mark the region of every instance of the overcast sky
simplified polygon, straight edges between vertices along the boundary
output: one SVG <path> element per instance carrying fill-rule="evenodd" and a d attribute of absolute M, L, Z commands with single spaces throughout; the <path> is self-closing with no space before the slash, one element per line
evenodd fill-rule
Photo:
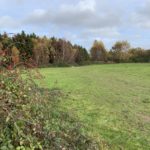
<path fill-rule="evenodd" d="M 136 47 L 140 46 L 146 48 L 150 48 L 150 0 L 0 0 L 0 32 L 3 33 L 4 31 L 9 32 L 17 33 L 23 30 L 29 33 L 35 32 L 36 34 L 40 35 L 55 36 L 59 38 L 64 38 L 73 42 L 84 46 L 89 49 L 95 39 L 103 41 L 108 49 L 112 46 L 115 41 L 120 40 L 128 40 L 132 46 Z"/>

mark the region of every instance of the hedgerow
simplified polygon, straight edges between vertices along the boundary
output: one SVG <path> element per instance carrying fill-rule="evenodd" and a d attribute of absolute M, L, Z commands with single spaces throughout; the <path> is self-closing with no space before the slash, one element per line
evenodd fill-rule
<path fill-rule="evenodd" d="M 55 89 L 51 90 L 47 89 L 42 89 L 37 86 L 33 77 L 33 71 L 28 69 L 16 69 L 12 70 L 5 70 L 1 71 L 0 76 L 0 150 L 14 150 L 12 149 L 20 150 L 67 150 L 75 150 L 79 149 L 84 150 L 90 149 L 89 150 L 99 149 L 99 145 L 89 137 L 81 133 L 82 126 L 78 120 L 71 116 L 67 113 L 63 111 L 59 108 L 59 101 L 63 99 L 66 96 L 59 89 Z M 39 75 L 36 74 L 36 77 L 39 77 Z"/>

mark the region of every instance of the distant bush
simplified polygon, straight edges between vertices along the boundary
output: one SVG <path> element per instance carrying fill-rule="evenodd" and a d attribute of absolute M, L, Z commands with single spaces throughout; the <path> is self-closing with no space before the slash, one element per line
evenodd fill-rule
<path fill-rule="evenodd" d="M 137 48 L 132 48 L 128 42 L 126 41 L 117 41 L 109 52 L 108 55 L 108 60 L 111 61 L 118 63 L 129 63 L 127 62 L 132 63 L 132 62 L 134 63 L 138 63 L 138 62 L 142 63 L 146 62 L 144 63 L 150 62 L 150 50 L 146 50 L 139 47 Z"/>
<path fill-rule="evenodd" d="M 82 134 L 81 130 L 82 126 L 74 117 L 72 117 L 67 113 L 63 111 L 59 108 L 59 102 L 65 95 L 58 89 L 49 90 L 47 89 L 41 89 L 35 84 L 33 76 L 39 79 L 40 75 L 38 73 L 34 74 L 32 70 L 28 71 L 23 69 L 23 70 L 16 69 L 11 71 L 5 70 L 1 71 L 0 76 L 0 149 L 3 150 L 15 149 L 20 150 L 51 150 L 63 150 L 73 150 L 80 149 L 85 150 L 89 149 L 93 150 L 99 149 L 98 144 L 86 136 Z"/>

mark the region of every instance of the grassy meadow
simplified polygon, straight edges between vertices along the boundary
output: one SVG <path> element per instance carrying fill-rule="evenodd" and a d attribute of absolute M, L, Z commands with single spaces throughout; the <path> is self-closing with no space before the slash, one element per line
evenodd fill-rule
<path fill-rule="evenodd" d="M 80 67 L 52 68 L 44 68 L 40 69 L 41 74 L 45 77 L 41 82 L 40 86 L 48 88 L 58 88 L 62 90 L 67 96 L 60 103 L 60 109 L 71 112 L 71 115 L 74 115 L 83 123 L 84 127 L 81 131 L 87 133 L 98 140 L 106 142 L 109 147 L 108 149 L 127 149 L 134 150 L 141 149 L 146 150 L 150 149 L 150 64 L 111 64 L 109 65 L 93 65 Z"/>

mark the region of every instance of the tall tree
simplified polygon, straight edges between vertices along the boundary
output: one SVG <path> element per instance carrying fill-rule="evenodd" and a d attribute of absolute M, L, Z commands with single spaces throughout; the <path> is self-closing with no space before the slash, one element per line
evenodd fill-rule
<path fill-rule="evenodd" d="M 121 62 L 128 61 L 129 58 L 128 51 L 130 48 L 130 44 L 126 41 L 117 41 L 112 48 L 111 51 L 113 61 L 117 62 Z"/>
<path fill-rule="evenodd" d="M 92 60 L 95 61 L 106 61 L 107 59 L 107 52 L 103 42 L 101 41 L 99 41 L 95 40 L 92 47 L 90 51 L 91 57 Z"/>
<path fill-rule="evenodd" d="M 74 45 L 74 49 L 76 49 L 75 62 L 78 63 L 79 63 L 89 60 L 89 55 L 86 49 L 81 46 L 77 45 Z"/>
<path fill-rule="evenodd" d="M 44 65 L 48 65 L 49 63 L 49 51 L 48 44 L 49 46 L 49 41 L 48 39 L 43 37 L 44 38 L 41 38 L 33 39 L 34 48 L 33 49 L 33 57 L 37 65 L 41 66 Z"/>
<path fill-rule="evenodd" d="M 31 58 L 33 55 L 33 46 L 34 48 L 32 40 L 33 35 L 29 36 L 31 35 L 27 34 L 23 31 L 20 33 L 16 34 L 13 38 L 13 43 L 15 44 L 16 48 L 17 48 L 19 49 L 23 60 Z"/>

